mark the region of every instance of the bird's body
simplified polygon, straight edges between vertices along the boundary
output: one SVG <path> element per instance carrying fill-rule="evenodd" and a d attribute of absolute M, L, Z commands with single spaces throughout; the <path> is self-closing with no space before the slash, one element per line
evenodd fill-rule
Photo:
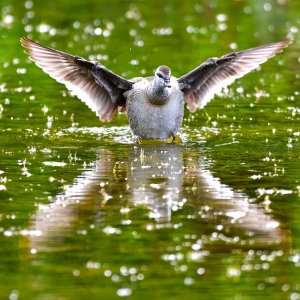
<path fill-rule="evenodd" d="M 234 82 L 234 80 L 243 76 L 281 51 L 291 43 L 290 39 L 275 43 L 268 44 L 238 52 L 234 52 L 215 59 L 209 59 L 192 71 L 178 78 L 172 77 L 170 68 L 164 65 L 158 67 L 152 77 L 126 79 L 105 68 L 102 64 L 89 61 L 39 44 L 27 38 L 22 38 L 21 43 L 27 49 L 27 53 L 34 62 L 53 78 L 62 83 L 79 98 L 93 111 L 98 115 L 101 121 L 107 122 L 112 120 L 116 112 L 126 110 L 131 130 L 137 137 L 149 139 L 167 139 L 171 137 L 175 137 L 182 123 L 185 102 L 190 111 L 194 112 L 198 108 L 202 108 L 223 88 Z"/>
<path fill-rule="evenodd" d="M 167 139 L 171 136 L 175 137 L 182 123 L 184 108 L 184 95 L 180 90 L 176 79 L 172 76 L 170 81 L 171 87 L 165 90 L 166 95 L 162 95 L 162 100 L 158 101 L 160 95 L 159 94 L 151 100 L 152 90 L 148 83 L 153 81 L 153 77 L 142 79 L 135 83 L 130 91 L 126 92 L 125 96 L 126 98 L 126 106 L 127 114 L 130 126 L 133 132 L 136 136 L 148 139 Z M 148 89 L 147 93 L 143 92 Z"/>

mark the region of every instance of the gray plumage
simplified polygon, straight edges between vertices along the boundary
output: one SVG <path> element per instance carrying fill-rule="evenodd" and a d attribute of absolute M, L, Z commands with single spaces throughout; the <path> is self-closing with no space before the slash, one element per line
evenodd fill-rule
<path fill-rule="evenodd" d="M 99 63 L 88 61 L 80 57 L 71 55 L 39 44 L 27 38 L 22 38 L 21 43 L 29 57 L 41 68 L 54 79 L 63 84 L 88 106 L 104 123 L 112 120 L 117 110 L 122 111 L 126 110 L 132 132 L 138 137 L 150 139 L 166 139 L 171 136 L 175 137 L 182 123 L 185 102 L 189 110 L 193 112 L 198 108 L 202 108 L 222 89 L 254 69 L 281 51 L 291 43 L 292 39 L 264 45 L 243 51 L 231 53 L 221 57 L 209 59 L 192 71 L 178 78 L 172 77 L 170 68 L 163 65 L 156 69 L 154 76 L 143 78 L 135 78 L 128 80 L 112 72 Z"/>

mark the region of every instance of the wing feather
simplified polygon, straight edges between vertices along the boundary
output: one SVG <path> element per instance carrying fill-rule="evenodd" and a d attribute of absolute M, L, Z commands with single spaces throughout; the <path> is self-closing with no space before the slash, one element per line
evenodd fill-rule
<path fill-rule="evenodd" d="M 194 112 L 198 108 L 202 108 L 218 93 L 225 87 L 233 83 L 236 79 L 241 77 L 248 73 L 280 52 L 292 42 L 291 38 L 287 40 L 268 44 L 242 51 L 228 54 L 216 59 L 211 58 L 195 69 L 179 78 L 178 81 L 180 87 L 184 94 L 185 100 L 190 111 Z"/>
<path fill-rule="evenodd" d="M 75 56 L 47 47 L 41 45 L 27 38 L 21 38 L 21 45 L 26 48 L 26 52 L 33 61 L 45 72 L 57 81 L 63 84 L 75 95 L 80 99 L 93 111 L 98 115 L 101 121 L 111 121 L 117 110 L 118 106 L 123 107 L 126 103 L 123 93 L 131 89 L 132 83 L 102 66 L 101 64 L 88 61 L 80 57 Z"/>

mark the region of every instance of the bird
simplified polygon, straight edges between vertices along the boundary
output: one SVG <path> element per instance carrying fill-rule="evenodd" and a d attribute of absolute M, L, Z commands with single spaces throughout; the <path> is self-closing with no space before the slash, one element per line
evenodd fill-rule
<path fill-rule="evenodd" d="M 270 43 L 240 51 L 230 53 L 217 58 L 210 58 L 191 71 L 177 78 L 172 76 L 170 67 L 163 65 L 156 68 L 153 76 L 132 78 L 128 80 L 110 70 L 99 62 L 90 61 L 78 56 L 69 54 L 40 44 L 26 37 L 22 37 L 20 41 L 30 59 L 47 74 L 62 84 L 88 106 L 99 118 L 103 122 L 111 122 L 117 112 L 126 112 L 130 127 L 134 136 L 141 139 L 174 140 L 182 124 L 185 104 L 190 112 L 194 112 L 199 108 L 203 108 L 216 94 L 239 78 L 250 72 L 269 59 L 279 53 L 293 41 L 289 38 L 278 42 Z"/>

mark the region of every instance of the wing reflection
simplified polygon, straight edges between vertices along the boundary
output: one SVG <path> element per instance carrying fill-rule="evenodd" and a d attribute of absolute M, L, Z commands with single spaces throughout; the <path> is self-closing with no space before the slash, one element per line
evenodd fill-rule
<path fill-rule="evenodd" d="M 98 152 L 98 158 L 91 169 L 83 172 L 75 181 L 73 185 L 68 187 L 64 193 L 58 195 L 51 204 L 39 208 L 33 221 L 32 230 L 40 233 L 31 237 L 31 246 L 36 249 L 50 250 L 56 241 L 60 241 L 66 238 L 78 224 L 88 222 L 94 226 L 100 226 L 106 230 L 111 231 L 118 230 L 116 225 L 121 223 L 112 212 L 116 211 L 125 213 L 137 209 L 143 209 L 149 213 L 142 219 L 146 222 L 154 220 L 154 228 L 171 227 L 180 220 L 186 222 L 193 220 L 192 224 L 204 238 L 207 247 L 211 250 L 220 245 L 226 245 L 229 249 L 238 245 L 243 248 L 252 247 L 265 247 L 277 245 L 282 248 L 289 247 L 289 231 L 277 220 L 260 205 L 253 203 L 248 196 L 225 185 L 209 171 L 210 163 L 201 151 L 182 145 L 127 145 L 118 150 L 101 148 Z"/>

